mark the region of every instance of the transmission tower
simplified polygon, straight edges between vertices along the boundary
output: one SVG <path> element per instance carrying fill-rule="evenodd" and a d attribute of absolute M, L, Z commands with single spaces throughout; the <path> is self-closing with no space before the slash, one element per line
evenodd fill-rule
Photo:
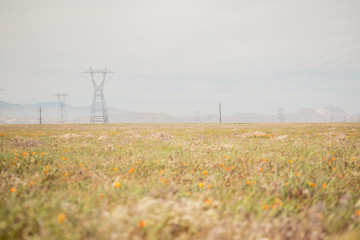
<path fill-rule="evenodd" d="M 93 98 L 90 119 L 90 123 L 108 123 L 108 116 L 105 103 L 104 93 L 103 89 L 106 77 L 114 73 L 105 69 L 103 70 L 94 70 L 90 68 L 90 70 L 84 73 L 90 74 L 92 81 L 94 89 L 94 93 Z"/>
<path fill-rule="evenodd" d="M 58 98 L 58 118 L 60 117 L 59 123 L 64 124 L 66 120 L 66 113 L 65 104 L 65 100 L 68 95 L 69 94 L 63 93 L 58 93 L 54 95 Z"/>
<path fill-rule="evenodd" d="M 283 108 L 278 108 L 278 112 L 279 122 L 281 123 L 285 122 L 285 116 L 283 112 Z"/>

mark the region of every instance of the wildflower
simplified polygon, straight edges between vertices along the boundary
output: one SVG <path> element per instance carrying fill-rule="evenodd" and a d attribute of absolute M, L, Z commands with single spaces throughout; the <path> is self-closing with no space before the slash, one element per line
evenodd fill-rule
<path fill-rule="evenodd" d="M 323 189 L 325 189 L 327 185 L 327 183 L 325 181 L 322 186 Z"/>
<path fill-rule="evenodd" d="M 202 182 L 201 181 L 198 185 L 200 189 L 201 188 L 204 187 L 204 183 Z"/>
<path fill-rule="evenodd" d="M 314 188 L 316 185 L 315 183 L 309 182 L 308 184 L 309 186 Z"/>
<path fill-rule="evenodd" d="M 226 167 L 225 170 L 229 170 L 230 168 L 231 167 Z"/>
<path fill-rule="evenodd" d="M 10 191 L 12 193 L 16 192 L 17 189 L 15 188 L 11 188 Z"/>
<path fill-rule="evenodd" d="M 263 208 L 265 209 L 263 210 L 267 210 L 268 209 L 268 205 L 266 203 Z"/>
<path fill-rule="evenodd" d="M 160 181 L 164 183 L 165 185 L 168 181 L 164 178 L 160 178 Z"/>
<path fill-rule="evenodd" d="M 35 184 L 34 183 L 32 180 L 29 184 L 29 187 L 31 187 Z"/>
<path fill-rule="evenodd" d="M 144 228 L 146 226 L 146 222 L 142 220 L 138 222 L 138 224 L 140 228 Z"/>
<path fill-rule="evenodd" d="M 257 184 L 256 183 L 255 179 L 254 181 L 252 181 L 253 184 Z"/>
<path fill-rule="evenodd" d="M 44 174 L 45 173 L 46 176 L 49 172 L 48 170 L 45 170 Z"/>
<path fill-rule="evenodd" d="M 220 167 L 223 168 L 224 166 L 224 164 L 220 164 Z"/>
<path fill-rule="evenodd" d="M 333 158 L 331 158 L 332 161 L 336 161 L 335 160 L 334 156 Z"/>
<path fill-rule="evenodd" d="M 207 187 L 209 190 L 211 187 L 210 183 Z"/>
<path fill-rule="evenodd" d="M 79 164 L 79 167 L 83 167 L 83 164 Z"/>
<path fill-rule="evenodd" d="M 185 193 L 187 196 L 191 195 L 191 192 L 187 191 L 189 192 L 185 192 Z"/>
<path fill-rule="evenodd" d="M 65 161 L 68 159 L 66 158 L 62 156 L 61 155 L 61 159 Z"/>
<path fill-rule="evenodd" d="M 118 169 L 117 168 L 113 168 L 113 171 L 117 171 Z"/>
<path fill-rule="evenodd" d="M 247 181 L 246 184 L 249 185 L 250 185 L 250 181 Z"/>
<path fill-rule="evenodd" d="M 114 185 L 115 188 L 120 188 L 121 184 L 120 182 L 115 182 Z"/>
<path fill-rule="evenodd" d="M 264 162 L 267 162 L 268 160 L 269 159 L 264 159 Z"/>
<path fill-rule="evenodd" d="M 290 161 L 289 159 L 288 163 L 292 163 L 291 159 Z"/>
<path fill-rule="evenodd" d="M 12 163 L 13 166 L 16 164 L 14 160 Z"/>
<path fill-rule="evenodd" d="M 212 202 L 210 199 L 206 199 L 205 202 L 205 203 L 210 205 Z"/>
<path fill-rule="evenodd" d="M 105 195 L 101 193 L 99 196 L 101 198 L 105 197 L 103 196 Z"/>
<path fill-rule="evenodd" d="M 66 215 L 64 213 L 60 213 L 58 216 L 58 219 L 57 219 L 59 223 L 63 223 L 66 219 Z"/>
<path fill-rule="evenodd" d="M 355 213 L 356 216 L 360 216 L 360 210 L 356 210 Z"/>
<path fill-rule="evenodd" d="M 289 182 L 286 182 L 285 185 L 288 186 L 289 184 Z"/>
<path fill-rule="evenodd" d="M 182 164 L 185 166 L 187 166 L 187 163 Z"/>
<path fill-rule="evenodd" d="M 136 170 L 133 168 L 129 170 L 128 169 L 128 173 L 132 173 Z"/>
<path fill-rule="evenodd" d="M 263 170 L 263 168 L 260 168 L 259 171 L 262 172 Z"/>
<path fill-rule="evenodd" d="M 68 175 L 68 173 L 64 173 L 64 176 L 67 177 Z"/>
<path fill-rule="evenodd" d="M 208 174 L 207 173 L 206 171 L 203 171 L 203 174 L 204 176 Z"/>

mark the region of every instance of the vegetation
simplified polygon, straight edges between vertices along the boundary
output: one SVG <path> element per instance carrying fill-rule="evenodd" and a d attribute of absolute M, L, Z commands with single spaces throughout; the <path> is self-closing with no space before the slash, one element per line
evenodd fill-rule
<path fill-rule="evenodd" d="M 360 239 L 360 123 L 335 123 L 331 124 L 127 124 L 89 125 L 0 125 L 0 239 L 252 239 Z"/>

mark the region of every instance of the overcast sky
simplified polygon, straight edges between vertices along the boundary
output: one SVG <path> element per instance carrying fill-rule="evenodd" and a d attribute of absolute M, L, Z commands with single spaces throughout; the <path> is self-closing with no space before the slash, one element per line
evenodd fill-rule
<path fill-rule="evenodd" d="M 107 69 L 115 72 L 112 78 L 106 80 L 104 89 L 107 106 L 127 110 L 166 113 L 176 115 L 192 115 L 199 110 L 200 114 L 217 113 L 218 103 L 222 102 L 224 115 L 228 115 L 240 112 L 275 113 L 280 106 L 287 113 L 303 107 L 339 106 L 349 113 L 360 113 L 360 0 L 304 0 L 300 1 L 278 0 L 150 0 L 56 0 L 0 0 L 0 96 L 0 100 L 12 103 L 27 104 L 56 101 L 54 94 L 65 92 L 69 95 L 66 103 L 78 106 L 91 105 L 93 92 L 92 80 L 80 73 L 89 69 Z"/>

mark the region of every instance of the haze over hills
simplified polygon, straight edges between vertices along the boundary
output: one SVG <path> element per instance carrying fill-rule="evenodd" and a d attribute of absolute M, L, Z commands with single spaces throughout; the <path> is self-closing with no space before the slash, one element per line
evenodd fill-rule
<path fill-rule="evenodd" d="M 58 103 L 52 102 L 47 102 L 28 105 L 13 104 L 0 101 L 0 124 L 35 124 L 39 123 L 39 109 L 41 106 L 42 112 L 42 122 L 46 124 L 58 123 L 60 118 Z M 214 123 L 219 122 L 219 118 L 218 114 L 196 115 L 179 117 L 161 113 L 150 113 L 127 111 L 115 108 L 108 108 L 109 122 L 112 123 L 192 123 L 196 122 L 207 123 Z M 338 107 L 330 106 L 325 107 L 303 108 L 291 113 L 284 112 L 284 122 L 356 122 L 360 120 L 360 113 L 356 114 L 348 114 Z M 240 113 L 228 116 L 222 116 L 222 122 L 227 123 L 253 123 L 280 122 L 278 114 L 241 113 Z M 66 114 L 64 117 L 67 123 L 89 123 L 91 107 L 87 106 L 81 107 L 66 105 Z"/>

